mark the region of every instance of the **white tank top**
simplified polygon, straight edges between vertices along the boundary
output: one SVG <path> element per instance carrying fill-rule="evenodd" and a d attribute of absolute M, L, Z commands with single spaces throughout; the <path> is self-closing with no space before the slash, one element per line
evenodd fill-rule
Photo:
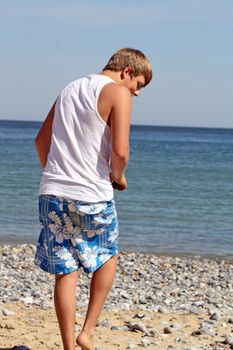
<path fill-rule="evenodd" d="M 90 202 L 107 201 L 113 199 L 113 189 L 109 179 L 111 148 L 111 135 L 110 128 L 100 116 L 97 109 L 97 101 L 102 88 L 108 83 L 115 82 L 110 78 L 102 75 L 94 74 L 72 82 L 64 88 L 57 100 L 55 108 L 55 114 L 52 129 L 52 137 L 50 149 L 46 166 L 43 171 L 39 192 L 40 195 L 45 194 L 53 195 Z"/>

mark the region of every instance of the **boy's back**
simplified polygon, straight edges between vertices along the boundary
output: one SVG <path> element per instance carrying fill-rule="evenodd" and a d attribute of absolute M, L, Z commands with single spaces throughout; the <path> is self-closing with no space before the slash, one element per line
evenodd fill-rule
<path fill-rule="evenodd" d="M 98 74 L 93 74 L 81 79 L 74 81 L 65 87 L 56 102 L 52 133 L 51 145 L 47 163 L 42 176 L 39 194 L 42 195 L 54 193 L 54 195 L 91 202 L 106 201 L 113 198 L 113 189 L 109 177 L 109 165 L 111 154 L 111 133 L 110 128 L 100 115 L 97 106 L 99 96 L 104 86 L 115 83 L 113 80 L 106 76 Z"/>

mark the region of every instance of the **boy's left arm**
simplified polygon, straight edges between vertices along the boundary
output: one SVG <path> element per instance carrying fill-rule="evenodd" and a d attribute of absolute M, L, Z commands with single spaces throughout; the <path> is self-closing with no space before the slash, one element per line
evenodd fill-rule
<path fill-rule="evenodd" d="M 35 140 L 35 145 L 37 152 L 42 168 L 46 166 L 48 154 L 50 149 L 51 141 L 52 130 L 52 126 L 54 118 L 55 110 L 55 106 L 56 102 L 55 102 L 48 114 L 44 122 L 41 127 L 37 136 Z"/>

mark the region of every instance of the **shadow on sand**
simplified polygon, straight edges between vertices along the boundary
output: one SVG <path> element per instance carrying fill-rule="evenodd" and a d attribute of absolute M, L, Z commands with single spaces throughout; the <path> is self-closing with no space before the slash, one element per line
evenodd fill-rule
<path fill-rule="evenodd" d="M 11 348 L 0 348 L 0 350 L 30 350 L 27 346 L 21 345 L 19 346 L 15 346 Z"/>

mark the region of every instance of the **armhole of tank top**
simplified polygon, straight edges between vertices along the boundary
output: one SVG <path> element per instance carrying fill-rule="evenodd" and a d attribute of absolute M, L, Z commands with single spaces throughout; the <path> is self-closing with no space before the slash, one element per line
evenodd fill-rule
<path fill-rule="evenodd" d="M 107 124 L 101 116 L 98 110 L 98 102 L 100 94 L 103 88 L 107 85 L 111 83 L 117 83 L 114 80 L 110 79 L 108 80 L 110 81 L 104 82 L 101 84 L 100 85 L 97 90 L 95 104 L 95 110 L 96 114 L 101 122 L 110 129 L 109 125 Z"/>

